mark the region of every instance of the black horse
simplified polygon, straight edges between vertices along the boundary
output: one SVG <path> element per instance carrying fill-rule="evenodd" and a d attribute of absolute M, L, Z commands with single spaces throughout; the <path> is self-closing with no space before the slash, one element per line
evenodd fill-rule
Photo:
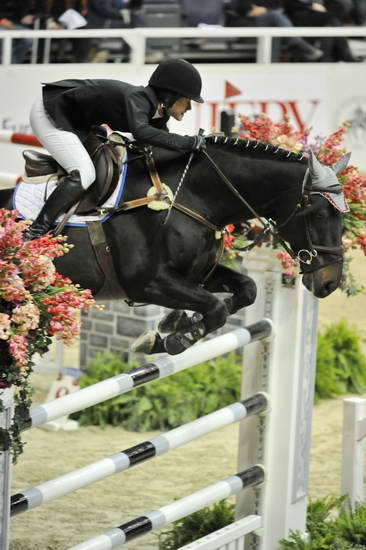
<path fill-rule="evenodd" d="M 289 246 L 290 252 L 301 260 L 304 284 L 316 297 L 326 297 L 339 286 L 342 272 L 343 250 L 341 246 L 342 214 L 323 194 L 342 194 L 335 172 L 346 166 L 346 161 L 333 169 L 320 164 L 312 154 L 308 162 L 303 156 L 261 142 L 214 136 L 207 139 L 207 152 L 195 153 L 177 197 L 178 202 L 203 217 L 207 224 L 177 209 L 172 209 L 166 222 L 167 210 L 158 212 L 142 207 L 113 215 L 103 224 L 117 277 L 121 287 L 121 298 L 125 293 L 130 301 L 161 305 L 175 310 L 161 326 L 161 330 L 173 332 L 163 339 L 157 332 L 139 342 L 135 349 L 148 353 L 167 352 L 172 354 L 179 353 L 206 334 L 224 325 L 228 316 L 253 303 L 256 297 L 256 285 L 252 279 L 217 262 L 221 245 L 220 230 L 230 223 L 234 224 L 254 218 L 253 211 L 267 220 L 271 220 L 271 226 Z M 75 246 L 68 254 L 56 261 L 57 270 L 85 288 L 90 288 L 96 297 L 103 286 L 105 275 L 98 264 L 87 229 L 79 227 L 66 226 L 64 233 Z M 154 153 L 157 169 L 162 181 L 169 186 L 174 194 L 190 155 L 156 149 Z M 127 201 L 144 196 L 152 183 L 144 161 L 137 153 L 129 153 L 128 178 L 123 200 Z M 11 209 L 12 189 L 0 191 L 0 206 Z M 224 300 L 214 295 L 219 292 L 226 292 L 232 295 Z M 196 312 L 192 317 L 187 317 L 184 310 Z"/>

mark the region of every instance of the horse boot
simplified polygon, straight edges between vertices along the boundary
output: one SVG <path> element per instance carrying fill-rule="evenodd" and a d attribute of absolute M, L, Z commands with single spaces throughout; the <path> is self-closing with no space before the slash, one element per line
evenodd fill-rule
<path fill-rule="evenodd" d="M 169 335 L 163 340 L 165 351 L 171 355 L 177 355 L 193 345 L 198 341 L 204 337 L 207 332 L 204 324 L 202 315 L 196 311 L 189 320 L 191 325 L 190 329 L 175 333 Z"/>
<path fill-rule="evenodd" d="M 80 174 L 78 170 L 73 170 L 62 178 L 59 184 L 47 200 L 37 217 L 29 228 L 24 232 L 24 239 L 29 241 L 40 237 L 46 233 L 51 229 L 53 223 L 59 215 L 68 211 L 82 196 L 85 191 L 81 184 Z"/>

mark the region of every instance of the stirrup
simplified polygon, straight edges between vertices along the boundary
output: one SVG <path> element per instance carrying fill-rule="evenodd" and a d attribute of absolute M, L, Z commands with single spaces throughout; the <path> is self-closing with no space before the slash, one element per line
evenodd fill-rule
<path fill-rule="evenodd" d="M 23 233 L 23 240 L 26 241 L 31 241 L 39 238 L 47 234 L 48 233 L 53 234 L 53 229 L 51 228 L 44 230 L 38 230 L 31 227 L 33 226 L 29 226 Z"/>

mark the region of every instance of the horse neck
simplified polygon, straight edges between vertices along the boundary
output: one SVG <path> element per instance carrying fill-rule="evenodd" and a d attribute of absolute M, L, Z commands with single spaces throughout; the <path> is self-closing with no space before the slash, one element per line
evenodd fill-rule
<path fill-rule="evenodd" d="M 287 211 L 293 209 L 300 196 L 304 177 L 307 166 L 297 160 L 281 160 L 265 154 L 259 154 L 221 148 L 217 146 L 208 146 L 208 153 L 240 194 L 255 210 L 260 215 L 281 218 L 287 216 Z M 206 214 L 218 225 L 224 225 L 246 219 L 253 218 L 253 214 L 227 187 L 206 158 L 202 158 L 194 163 L 190 177 L 190 186 L 196 197 L 206 209 Z"/>

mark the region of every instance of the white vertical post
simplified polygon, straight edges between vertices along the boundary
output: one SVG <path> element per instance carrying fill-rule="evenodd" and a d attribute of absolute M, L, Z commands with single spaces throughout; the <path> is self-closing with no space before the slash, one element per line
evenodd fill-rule
<path fill-rule="evenodd" d="M 131 34 L 125 36 L 124 38 L 131 48 L 132 49 L 131 54 L 130 62 L 135 65 L 142 66 L 145 64 L 146 41 L 146 37 L 143 34 L 136 31 L 133 35 Z"/>
<path fill-rule="evenodd" d="M 237 498 L 237 517 L 255 513 L 262 516 L 262 528 L 256 535 L 247 537 L 245 548 L 265 550 L 277 550 L 279 540 L 288 536 L 290 529 L 297 529 L 305 534 L 308 486 L 308 477 L 316 354 L 317 300 L 302 287 L 300 276 L 292 286 L 286 286 L 283 281 L 280 264 L 272 250 L 263 249 L 246 258 L 244 264 L 247 268 L 250 276 L 254 278 L 258 287 L 258 297 L 256 303 L 247 309 L 246 323 L 250 323 L 255 318 L 269 317 L 273 322 L 273 336 L 271 341 L 254 343 L 251 349 L 245 350 L 242 387 L 242 396 L 246 397 L 256 391 L 264 390 L 270 394 L 270 412 L 261 419 L 251 419 L 241 426 L 239 449 L 239 467 L 244 469 L 246 464 L 264 463 L 266 474 L 266 480 L 262 487 Z"/>
<path fill-rule="evenodd" d="M 8 550 L 9 546 L 10 505 L 10 491 L 11 469 L 11 456 L 9 451 L 0 454 L 0 477 L 1 481 L 0 498 L 0 546 L 1 550 Z M 4 408 L 0 415 L 0 427 L 8 430 L 10 427 L 12 419 L 13 405 L 13 390 L 9 388 L 1 391 L 0 395 Z"/>
<path fill-rule="evenodd" d="M 39 39 L 35 37 L 32 41 L 31 61 L 31 65 L 37 63 L 38 53 L 39 43 Z M 36 18 L 33 25 L 33 29 L 36 30 L 40 30 L 40 18 Z"/>
<path fill-rule="evenodd" d="M 272 43 L 273 37 L 269 36 L 261 36 L 257 38 L 257 47 L 256 62 L 262 64 L 270 64 L 272 55 Z"/>
<path fill-rule="evenodd" d="M 364 462 L 363 439 L 366 435 L 366 399 L 358 398 L 349 398 L 343 400 L 343 423 L 342 446 L 342 466 L 341 489 L 341 494 L 348 494 L 353 507 L 356 502 L 364 502 Z"/>
<path fill-rule="evenodd" d="M 11 63 L 12 40 L 12 38 L 8 36 L 7 37 L 7 33 L 4 33 L 3 43 L 2 62 L 3 65 L 10 65 Z"/>

